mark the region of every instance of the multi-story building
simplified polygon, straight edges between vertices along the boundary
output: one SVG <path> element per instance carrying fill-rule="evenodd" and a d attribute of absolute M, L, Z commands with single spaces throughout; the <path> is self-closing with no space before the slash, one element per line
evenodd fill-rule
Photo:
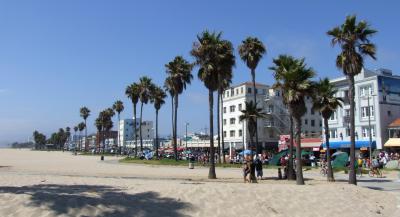
<path fill-rule="evenodd" d="M 386 69 L 380 69 L 374 71 L 365 69 L 355 77 L 355 122 L 356 144 L 356 149 L 368 149 L 370 144 L 369 140 L 371 131 L 372 148 L 382 149 L 383 145 L 388 140 L 388 134 L 386 130 L 387 126 L 400 115 L 400 76 L 393 75 L 391 71 Z M 350 135 L 349 123 L 350 107 L 348 97 L 348 83 L 347 78 L 343 76 L 336 79 L 332 79 L 331 83 L 337 87 L 338 91 L 337 96 L 344 98 L 344 103 L 343 107 L 338 109 L 332 116 L 329 121 L 331 148 L 344 149 L 350 146 Z"/>
<path fill-rule="evenodd" d="M 259 144 L 265 149 L 277 149 L 278 146 L 279 136 L 283 134 L 288 134 L 290 121 L 288 112 L 282 101 L 280 90 L 276 90 L 267 85 L 256 83 L 256 90 L 253 90 L 252 82 L 247 82 L 233 86 L 223 92 L 223 105 L 220 111 L 223 116 L 222 122 L 225 147 L 229 147 L 231 149 L 240 149 L 247 148 L 250 142 L 249 133 L 245 121 L 239 121 L 239 117 L 242 113 L 241 111 L 245 109 L 245 102 L 253 101 L 254 97 L 253 93 L 256 91 L 257 95 L 257 107 L 262 109 L 262 111 L 268 115 L 265 119 L 258 119 L 258 138 Z M 319 137 L 321 133 L 322 120 L 319 113 L 312 110 L 312 104 L 311 99 L 307 98 L 306 101 L 307 112 L 303 118 L 303 134 L 307 137 Z"/>
<path fill-rule="evenodd" d="M 136 124 L 136 135 L 139 147 L 140 142 L 139 132 L 140 120 L 138 117 L 135 122 L 135 119 L 128 119 L 120 120 L 119 126 L 119 130 L 120 146 L 124 146 L 128 148 L 133 148 L 135 147 L 135 143 L 134 124 Z M 154 133 L 153 122 L 151 121 L 143 121 L 142 124 L 142 133 L 143 143 L 144 147 L 147 147 L 152 148 L 153 146 Z"/>

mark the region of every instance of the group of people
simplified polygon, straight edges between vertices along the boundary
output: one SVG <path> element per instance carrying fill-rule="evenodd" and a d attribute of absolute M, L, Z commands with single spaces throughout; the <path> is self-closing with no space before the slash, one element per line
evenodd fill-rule
<path fill-rule="evenodd" d="M 263 176 L 263 163 L 260 157 L 258 156 L 254 158 L 251 157 L 253 156 L 247 155 L 244 157 L 243 166 L 243 174 L 244 182 L 247 183 L 256 183 L 257 181 L 257 179 L 262 180 Z"/>

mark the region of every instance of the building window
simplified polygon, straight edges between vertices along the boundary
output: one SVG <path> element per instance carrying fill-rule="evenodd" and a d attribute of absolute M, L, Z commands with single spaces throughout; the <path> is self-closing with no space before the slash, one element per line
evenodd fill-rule
<path fill-rule="evenodd" d="M 362 127 L 362 137 L 365 138 L 369 138 L 369 127 Z M 373 137 L 375 137 L 375 130 L 373 126 L 371 129 L 372 138 Z"/>
<path fill-rule="evenodd" d="M 226 91 L 226 97 L 229 97 L 229 91 Z"/>
<path fill-rule="evenodd" d="M 239 91 L 237 87 L 236 89 L 236 95 L 240 94 L 239 93 Z"/>
<path fill-rule="evenodd" d="M 315 120 L 311 120 L 311 126 L 314 127 L 315 125 Z"/>
<path fill-rule="evenodd" d="M 233 105 L 231 106 L 230 107 L 230 112 L 235 112 L 235 106 Z"/>
<path fill-rule="evenodd" d="M 232 130 L 230 132 L 230 137 L 235 137 L 235 132 L 236 131 Z"/>
<path fill-rule="evenodd" d="M 346 137 L 349 137 L 350 135 L 350 128 L 346 128 L 346 134 L 345 132 Z"/>
<path fill-rule="evenodd" d="M 227 122 L 226 119 L 223 119 L 223 125 L 226 125 Z"/>
<path fill-rule="evenodd" d="M 330 120 L 336 120 L 336 112 L 335 112 L 331 115 Z"/>
<path fill-rule="evenodd" d="M 337 138 L 337 130 L 335 129 L 331 129 L 330 132 L 330 138 Z"/>
<path fill-rule="evenodd" d="M 372 87 L 373 86 L 370 85 L 366 86 L 360 87 L 360 96 L 368 96 L 372 95 L 373 91 Z"/>
<path fill-rule="evenodd" d="M 275 91 L 275 95 L 279 97 L 280 96 L 280 92 L 279 91 Z"/>
<path fill-rule="evenodd" d="M 230 93 L 231 91 L 231 96 L 234 96 L 234 89 L 232 87 L 231 89 Z"/>
<path fill-rule="evenodd" d="M 315 113 L 314 109 L 311 109 L 311 115 L 314 115 Z"/>
<path fill-rule="evenodd" d="M 226 113 L 226 107 L 223 107 L 223 113 Z"/>
<path fill-rule="evenodd" d="M 391 111 L 389 111 L 391 110 L 387 111 L 387 115 L 390 116 L 391 116 Z"/>
<path fill-rule="evenodd" d="M 223 131 L 223 137 L 226 138 L 226 131 Z"/>
<path fill-rule="evenodd" d="M 322 121 L 320 119 L 319 124 L 319 126 L 322 127 Z"/>
<path fill-rule="evenodd" d="M 373 106 L 369 106 L 364 107 L 361 107 L 361 117 L 364 118 L 368 117 L 368 116 L 370 117 L 374 117 L 374 110 Z"/>
<path fill-rule="evenodd" d="M 304 119 L 304 124 L 307 125 L 308 125 L 308 119 Z"/>
<path fill-rule="evenodd" d="M 247 91 L 248 94 L 251 94 L 252 93 L 252 89 L 250 88 L 248 88 Z"/>
<path fill-rule="evenodd" d="M 242 111 L 242 104 L 238 104 L 238 110 L 241 111 Z"/>
<path fill-rule="evenodd" d="M 237 119 L 233 118 L 230 118 L 230 124 L 235 124 L 235 120 Z"/>
<path fill-rule="evenodd" d="M 239 133 L 239 137 L 242 137 L 242 130 L 240 128 Z"/>
<path fill-rule="evenodd" d="M 259 89 L 255 88 L 255 93 L 258 94 L 258 90 Z"/>
<path fill-rule="evenodd" d="M 243 87 L 241 87 L 240 90 L 241 90 L 240 93 L 243 94 Z"/>

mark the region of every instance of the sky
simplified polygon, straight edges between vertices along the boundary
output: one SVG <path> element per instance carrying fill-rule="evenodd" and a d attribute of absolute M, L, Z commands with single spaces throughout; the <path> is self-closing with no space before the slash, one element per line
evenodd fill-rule
<path fill-rule="evenodd" d="M 195 1 L 185 0 L 108 1 L 102 0 L 15 0 L 11 1 L 0 1 L 0 146 L 16 141 L 27 141 L 34 130 L 49 134 L 67 126 L 73 127 L 82 121 L 79 115 L 79 107 L 86 106 L 93 112 L 88 119 L 88 129 L 90 133 L 95 131 L 94 120 L 100 111 L 111 106 L 118 98 L 125 103 L 125 111 L 121 114 L 121 118 L 129 118 L 133 116 L 132 106 L 124 93 L 125 87 L 145 75 L 151 77 L 156 84 L 162 85 L 166 75 L 164 65 L 180 54 L 190 61 L 194 61 L 189 53 L 196 36 L 204 30 L 222 31 L 224 39 L 230 40 L 234 44 L 236 59 L 233 83 L 237 84 L 251 79 L 249 70 L 238 57 L 237 48 L 243 39 L 249 36 L 257 37 L 267 46 L 267 53 L 261 61 L 256 71 L 256 82 L 273 84 L 272 73 L 268 68 L 272 65 L 272 59 L 280 54 L 288 54 L 306 59 L 307 64 L 315 69 L 320 77 L 332 78 L 341 76 L 341 72 L 335 67 L 335 58 L 339 50 L 332 47 L 326 31 L 342 23 L 347 15 L 356 14 L 359 19 L 367 20 L 371 26 L 379 31 L 372 40 L 377 46 L 377 61 L 367 60 L 365 64 L 369 69 L 386 68 L 392 69 L 395 74 L 400 74 L 400 44 L 397 40 L 400 32 L 398 28 L 400 1 L 350 1 L 346 0 L 326 1 L 309 0 L 299 1 L 278 0 L 274 1 L 199 0 Z M 203 131 L 208 125 L 208 99 L 207 90 L 197 78 L 197 67 L 193 71 L 193 80 L 179 99 L 178 124 L 179 134 L 184 134 L 184 122 L 189 122 L 188 132 Z M 170 98 L 162 108 L 159 119 L 159 130 L 161 135 L 170 135 L 170 115 L 171 111 Z M 142 119 L 155 121 L 155 112 L 152 105 L 145 105 Z"/>

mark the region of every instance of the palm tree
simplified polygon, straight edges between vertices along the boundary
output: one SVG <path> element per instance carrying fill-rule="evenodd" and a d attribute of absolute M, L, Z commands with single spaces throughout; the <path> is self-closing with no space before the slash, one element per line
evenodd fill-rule
<path fill-rule="evenodd" d="M 87 130 L 86 123 L 87 119 L 90 115 L 90 111 L 87 107 L 84 107 L 80 108 L 80 116 L 84 119 L 85 127 L 85 149 L 87 152 L 88 148 L 87 132 Z"/>
<path fill-rule="evenodd" d="M 86 130 L 86 124 L 83 122 L 82 122 L 78 124 L 79 136 L 79 151 L 83 150 L 82 149 L 81 133 L 85 128 Z"/>
<path fill-rule="evenodd" d="M 175 94 L 174 85 L 174 81 L 172 77 L 170 76 L 168 76 L 165 80 L 164 85 L 165 91 L 168 92 L 171 98 L 171 120 L 172 138 L 172 143 L 175 144 L 173 139 L 175 134 L 174 123 L 174 98 Z M 175 149 L 174 150 L 175 152 Z"/>
<path fill-rule="evenodd" d="M 219 81 L 218 96 L 217 114 L 218 136 L 218 143 L 221 143 L 222 149 L 220 154 L 223 156 L 223 163 L 225 163 L 224 148 L 224 137 L 223 135 L 221 137 L 221 132 L 223 134 L 224 128 L 222 123 L 221 125 L 221 120 L 223 120 L 223 111 L 221 111 L 223 108 L 223 98 L 222 98 L 224 91 L 225 90 L 229 87 L 232 82 L 231 77 L 232 77 L 232 73 L 230 73 L 230 77 L 229 78 L 229 74 L 226 74 L 225 78 L 221 79 L 220 83 Z M 218 144 L 218 148 L 220 145 L 221 144 Z"/>
<path fill-rule="evenodd" d="M 165 104 L 165 99 L 167 95 L 161 87 L 156 87 L 152 90 L 151 95 L 151 101 L 154 105 L 154 107 L 156 111 L 156 135 L 155 146 L 156 156 L 158 160 L 158 150 L 159 146 L 158 135 L 158 113 L 162 105 Z"/>
<path fill-rule="evenodd" d="M 119 128 L 120 122 L 120 113 L 124 110 L 124 106 L 122 101 L 118 100 L 113 104 L 113 107 L 112 108 L 117 112 L 118 116 L 118 123 L 117 127 L 118 133 L 118 144 L 119 148 L 121 146 L 120 141 L 120 137 L 119 132 L 120 132 Z M 124 152 L 125 150 L 125 144 L 122 146 L 124 146 L 123 148 L 124 150 L 120 152 Z"/>
<path fill-rule="evenodd" d="M 194 44 L 191 53 L 191 55 L 195 57 L 196 61 L 195 63 L 199 66 L 198 77 L 203 82 L 209 93 L 209 112 L 210 134 L 210 168 L 208 178 L 211 179 L 216 179 L 215 166 L 215 162 L 214 160 L 215 156 L 213 132 L 213 114 L 214 92 L 218 90 L 219 84 L 219 73 L 229 71 L 234 64 L 227 62 L 234 61 L 234 56 L 232 59 L 232 45 L 229 41 L 221 39 L 221 33 L 205 31 L 197 36 L 197 40 Z"/>
<path fill-rule="evenodd" d="M 291 56 L 281 55 L 279 57 L 273 60 L 274 66 L 269 68 L 274 71 L 274 76 L 276 80 L 275 87 L 284 90 L 283 98 L 285 103 L 287 103 L 290 116 L 293 118 L 295 124 L 296 152 L 296 183 L 299 185 L 304 185 L 303 172 L 302 174 L 301 151 L 301 117 L 307 112 L 304 98 L 311 93 L 312 82 L 310 80 L 316 73 L 304 63 L 304 59 L 297 59 Z"/>
<path fill-rule="evenodd" d="M 247 37 L 242 43 L 239 47 L 239 53 L 241 58 L 246 64 L 248 68 L 250 68 L 251 72 L 253 87 L 254 102 L 257 104 L 257 92 L 255 82 L 255 71 L 258 64 L 263 55 L 265 54 L 266 50 L 265 46 L 263 44 L 258 38 L 254 37 Z M 261 149 L 258 143 L 258 130 L 256 130 L 256 146 L 257 154 L 261 154 Z M 256 122 L 256 129 L 258 129 L 257 126 L 257 119 Z"/>
<path fill-rule="evenodd" d="M 187 84 L 190 84 L 193 77 L 191 73 L 193 65 L 191 64 L 181 56 L 175 56 L 174 60 L 165 65 L 167 74 L 172 86 L 174 97 L 173 95 L 174 105 L 173 111 L 174 115 L 173 120 L 174 127 L 173 134 L 173 142 L 175 159 L 178 160 L 177 149 L 177 119 L 178 101 L 178 97 L 186 88 Z"/>
<path fill-rule="evenodd" d="M 139 85 L 139 99 L 141 103 L 140 117 L 139 128 L 140 148 L 141 153 L 143 151 L 143 147 L 142 128 L 142 123 L 143 105 L 148 103 L 150 95 L 150 92 L 151 90 L 154 86 L 151 79 L 149 77 L 145 76 L 144 76 L 140 78 Z"/>
<path fill-rule="evenodd" d="M 74 128 L 74 143 L 76 143 L 76 140 L 75 142 L 76 138 L 76 134 L 78 130 L 78 126 L 74 126 L 73 130 Z M 76 144 L 75 145 L 76 147 Z"/>
<path fill-rule="evenodd" d="M 262 112 L 262 109 L 258 108 L 257 109 L 257 104 L 252 101 L 249 102 L 245 102 L 245 109 L 241 111 L 242 113 L 239 117 L 240 122 L 241 121 L 246 121 L 247 123 L 247 127 L 249 131 L 251 144 L 254 144 L 253 141 L 255 135 L 257 130 L 257 118 L 264 118 L 266 114 Z M 253 182 L 257 182 L 256 179 L 255 172 L 255 168 L 253 165 L 251 168 L 251 179 Z"/>
<path fill-rule="evenodd" d="M 134 130 L 135 148 L 135 157 L 137 154 L 137 143 L 138 145 L 137 138 L 137 127 L 136 122 L 137 124 L 136 111 L 136 107 L 139 100 L 140 92 L 140 88 L 139 84 L 135 83 L 133 83 L 128 86 L 127 87 L 125 93 L 126 94 L 128 98 L 130 98 L 133 105 L 133 110 L 134 126 Z"/>
<path fill-rule="evenodd" d="M 327 175 L 328 181 L 333 182 L 334 178 L 331 164 L 331 160 L 329 142 L 329 129 L 328 120 L 334 113 L 337 108 L 342 106 L 343 99 L 335 96 L 337 92 L 337 90 L 334 85 L 330 83 L 328 78 L 325 78 L 314 85 L 313 105 L 313 109 L 321 113 L 324 121 L 325 140 L 326 146 L 328 174 Z"/>
<path fill-rule="evenodd" d="M 345 22 L 340 26 L 335 27 L 327 32 L 328 36 L 332 36 L 332 47 L 337 44 L 342 48 L 336 59 L 336 66 L 343 71 L 344 74 L 347 78 L 349 86 L 349 90 L 350 114 L 350 163 L 349 184 L 357 184 L 355 169 L 355 103 L 354 99 L 355 91 L 354 82 L 354 77 L 361 72 L 364 65 L 364 57 L 368 56 L 376 60 L 376 48 L 374 44 L 370 42 L 370 37 L 374 35 L 377 31 L 370 28 L 370 25 L 365 21 L 356 22 L 356 16 L 352 16 L 347 16 Z"/>
<path fill-rule="evenodd" d="M 97 142 L 98 144 L 96 152 L 100 152 L 100 147 L 102 139 L 102 134 L 103 126 L 101 114 L 100 113 L 98 118 L 96 118 L 95 123 L 96 128 L 98 132 L 97 138 Z"/>

